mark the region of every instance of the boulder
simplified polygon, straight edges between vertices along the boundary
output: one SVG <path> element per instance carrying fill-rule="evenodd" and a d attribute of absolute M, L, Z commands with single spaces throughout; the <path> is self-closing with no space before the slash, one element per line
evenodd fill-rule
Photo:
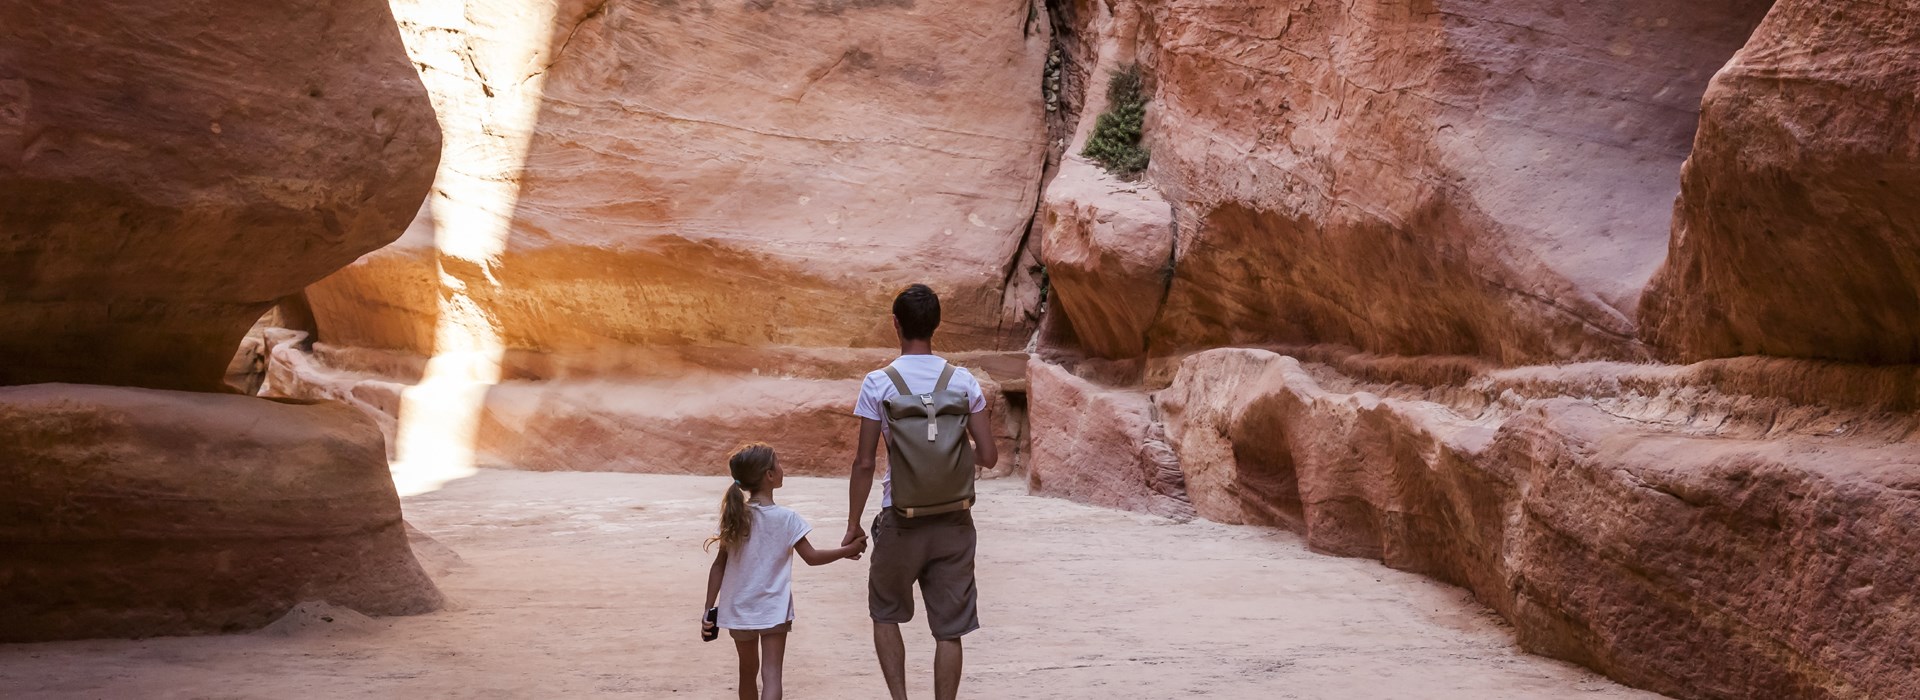
<path fill-rule="evenodd" d="M 1171 208 L 1149 184 L 1122 182 L 1078 156 L 1068 156 L 1046 189 L 1041 215 L 1045 230 L 1041 251 L 1057 312 L 1064 314 L 1083 347 L 1095 356 L 1113 359 L 1139 357 L 1146 351 L 1147 335 L 1165 297 L 1172 269 L 1174 232 Z"/>
<path fill-rule="evenodd" d="M 373 615 L 415 614 L 438 609 L 442 597 L 413 558 L 378 430 L 357 411 L 338 404 L 279 401 L 239 396 L 94 386 L 47 384 L 0 388 L 0 480 L 10 485 L 0 497 L 0 618 L 0 641 L 16 642 L 93 637 L 132 637 L 241 631 L 265 626 L 304 601 L 323 601 Z"/>
<path fill-rule="evenodd" d="M 1905 697 L 1920 693 L 1920 644 L 1907 633 L 1920 619 L 1907 602 L 1920 592 L 1920 505 L 1911 496 L 1920 479 L 1916 415 L 1794 404 L 1777 396 L 1730 396 L 1711 379 L 1752 369 L 1733 366 L 1682 369 L 1623 365 L 1535 368 L 1482 376 L 1462 388 L 1422 395 L 1397 387 L 1360 384 L 1264 350 L 1212 350 L 1187 358 L 1174 384 L 1156 397 L 1198 513 L 1213 520 L 1281 525 L 1298 530 L 1321 552 L 1370 558 L 1465 587 L 1513 624 L 1523 648 L 1578 662 L 1634 685 L 1682 698 Z"/>
<path fill-rule="evenodd" d="M 0 328 L 0 385 L 58 381 L 215 391 L 244 333 L 274 302 L 396 238 L 429 190 L 441 139 L 425 88 L 408 60 L 387 3 L 377 0 L 320 3 L 189 0 L 163 3 L 111 0 L 90 3 L 16 2 L 0 7 Z"/>
<path fill-rule="evenodd" d="M 1065 368 L 1036 359 L 1029 364 L 1028 416 L 1032 424 L 1043 428 L 1031 434 L 1031 453 L 1026 464 L 1029 491 L 1112 508 L 1149 513 L 1184 520 L 1195 516 L 1188 501 L 1180 465 L 1165 438 L 1148 396 L 1141 392 L 1104 388 L 1073 375 Z"/>
<path fill-rule="evenodd" d="M 1741 355 L 1769 355 L 1873 363 L 1920 363 L 1920 225 L 1920 30 L 1920 3 L 1855 0 L 1780 0 L 1749 43 L 1715 78 L 1704 102 L 1699 133 L 1685 171 L 1667 261 L 1643 302 L 1642 313 L 1647 336 L 1673 357 L 1687 361 Z"/>

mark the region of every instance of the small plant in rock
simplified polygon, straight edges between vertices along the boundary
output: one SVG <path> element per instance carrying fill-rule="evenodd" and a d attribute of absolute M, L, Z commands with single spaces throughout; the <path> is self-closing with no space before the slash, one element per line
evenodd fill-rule
<path fill-rule="evenodd" d="M 1099 116 L 1081 154 L 1098 163 L 1111 173 L 1124 179 L 1133 179 L 1148 166 L 1149 152 L 1141 143 L 1143 121 L 1147 102 L 1141 73 L 1137 65 L 1131 65 L 1115 73 L 1110 80 L 1107 93 L 1109 102 L 1107 111 Z"/>

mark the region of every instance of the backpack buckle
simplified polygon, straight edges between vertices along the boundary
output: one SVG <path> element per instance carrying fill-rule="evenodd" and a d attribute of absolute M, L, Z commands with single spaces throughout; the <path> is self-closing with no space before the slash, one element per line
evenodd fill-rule
<path fill-rule="evenodd" d="M 932 442 L 937 441 L 937 423 L 934 411 L 934 399 L 933 394 L 921 394 L 919 396 L 928 414 L 927 431 L 927 441 Z"/>

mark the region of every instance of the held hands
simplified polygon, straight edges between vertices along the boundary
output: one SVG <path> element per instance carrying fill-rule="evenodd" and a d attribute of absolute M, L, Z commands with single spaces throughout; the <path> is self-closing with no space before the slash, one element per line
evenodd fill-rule
<path fill-rule="evenodd" d="M 857 560 L 866 551 L 868 543 L 866 535 L 857 522 L 850 522 L 841 546 L 846 547 L 852 546 L 854 548 L 847 558 Z"/>

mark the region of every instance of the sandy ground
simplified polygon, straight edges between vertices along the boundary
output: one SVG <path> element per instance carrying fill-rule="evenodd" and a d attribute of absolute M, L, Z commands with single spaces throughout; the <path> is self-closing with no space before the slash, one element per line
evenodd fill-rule
<path fill-rule="evenodd" d="M 712 528 L 723 479 L 713 477 L 484 471 L 405 501 L 410 522 L 452 550 L 423 553 L 453 605 L 433 615 L 375 620 L 317 605 L 253 635 L 0 646 L 0 698 L 420 698 L 731 697 L 735 658 L 730 643 L 699 643 L 696 620 L 708 561 L 699 544 Z M 983 483 L 979 561 L 983 629 L 968 637 L 964 695 L 980 698 L 1653 698 L 1570 665 L 1519 652 L 1497 619 L 1458 590 L 1370 562 L 1314 555 L 1289 532 L 1197 522 L 1185 524 L 1031 496 L 1015 481 Z M 797 625 L 789 646 L 786 690 L 791 698 L 859 698 L 885 696 L 871 657 L 862 560 L 812 568 L 796 563 Z M 816 545 L 838 539 L 845 481 L 793 478 L 777 497 L 820 527 Z M 914 695 L 929 697 L 931 648 L 922 622 L 907 628 Z"/>

